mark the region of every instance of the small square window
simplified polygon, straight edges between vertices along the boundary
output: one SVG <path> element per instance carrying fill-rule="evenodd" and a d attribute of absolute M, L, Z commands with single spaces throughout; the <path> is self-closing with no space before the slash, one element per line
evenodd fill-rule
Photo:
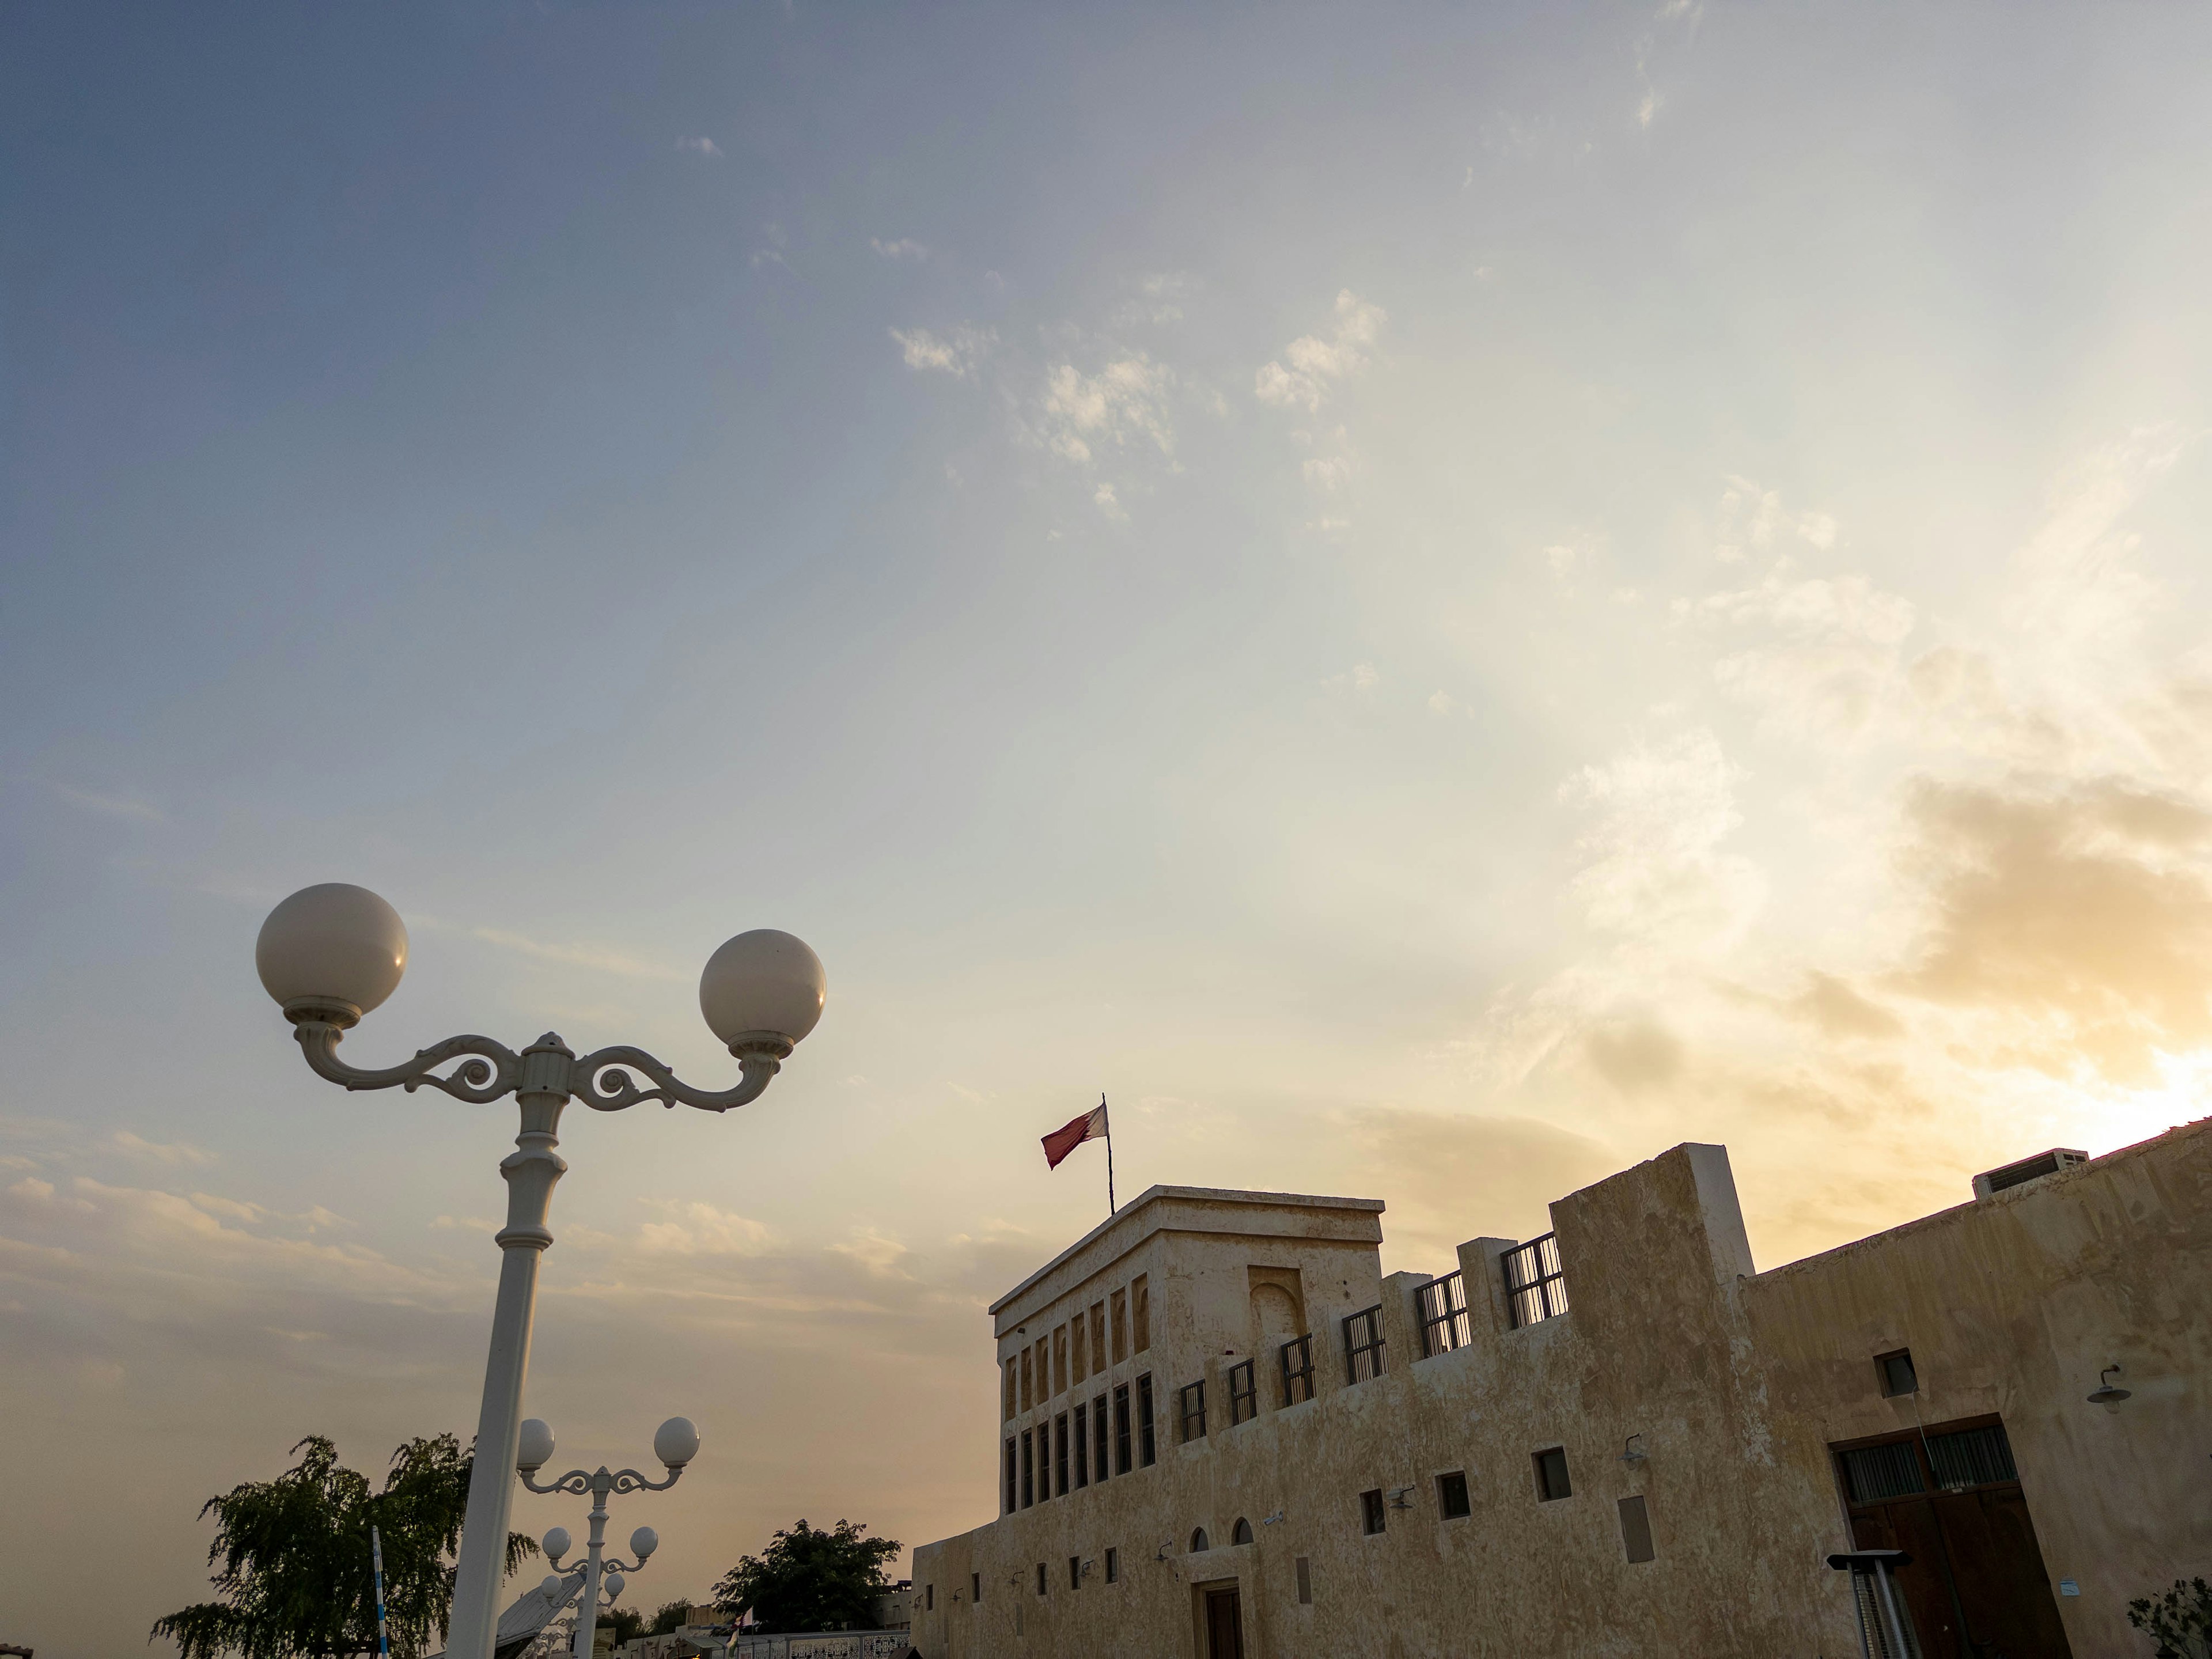
<path fill-rule="evenodd" d="M 1109 1547 L 1105 1552 L 1104 1563 L 1104 1571 L 1105 1582 L 1110 1584 L 1119 1582 L 1119 1571 L 1118 1548 Z"/>
<path fill-rule="evenodd" d="M 1471 1505 L 1467 1480 L 1463 1472 L 1453 1471 L 1437 1476 L 1437 1483 L 1440 1513 L 1444 1519 L 1465 1518 L 1471 1514 Z"/>
<path fill-rule="evenodd" d="M 1363 1531 L 1367 1536 L 1382 1534 L 1385 1529 L 1385 1514 L 1383 1495 L 1379 1488 L 1360 1493 L 1360 1504 Z"/>
<path fill-rule="evenodd" d="M 1566 1455 L 1562 1448 L 1552 1448 L 1534 1455 L 1539 1496 L 1541 1501 L 1554 1501 L 1571 1497 L 1571 1491 Z"/>
<path fill-rule="evenodd" d="M 1900 1397 L 1916 1394 L 1917 1389 L 1917 1371 L 1909 1350 L 1900 1350 L 1876 1357 L 1876 1364 L 1882 1393 L 1885 1397 Z"/>

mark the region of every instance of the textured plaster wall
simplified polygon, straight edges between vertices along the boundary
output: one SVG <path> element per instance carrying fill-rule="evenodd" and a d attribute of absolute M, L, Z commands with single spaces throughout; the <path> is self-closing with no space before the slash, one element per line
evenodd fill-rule
<path fill-rule="evenodd" d="M 1880 1398 L 1871 1356 L 1910 1345 L 1925 1379 L 1919 1407 L 1930 1422 L 1994 1411 L 2004 1416 L 2051 1572 L 2083 1586 L 2060 1607 L 2078 1656 L 2132 1652 L 2124 1600 L 2206 1562 L 2212 1423 L 2203 1393 L 2212 1280 L 2212 1137 L 2198 1127 L 1787 1268 L 1754 1277 L 1724 1149 L 1686 1145 L 1552 1206 L 1574 1307 L 1561 1318 L 1511 1330 L 1492 1238 L 1462 1246 L 1474 1340 L 1461 1350 L 1418 1360 L 1414 1273 L 1378 1278 L 1379 1203 L 1156 1188 L 994 1308 L 1003 1357 L 1141 1272 L 1152 1289 L 1152 1344 L 1103 1380 L 1153 1374 L 1159 1462 L 916 1551 L 915 1585 L 936 1585 L 935 1611 L 915 1615 L 915 1639 L 927 1659 L 1204 1654 L 1199 1601 L 1208 1585 L 1239 1586 L 1249 1656 L 1856 1655 L 1844 1588 L 1824 1557 L 1850 1543 L 1827 1445 L 1911 1424 L 1910 1407 Z M 1279 1284 L 1295 1269 L 1315 1340 L 1317 1398 L 1284 1408 L 1269 1354 L 1263 1354 L 1259 1419 L 1231 1427 L 1224 1370 L 1253 1351 L 1255 1284 Z M 1340 1321 L 1380 1299 L 1389 1350 L 1382 1377 L 1347 1383 Z M 1202 1376 L 1209 1382 L 1206 1438 L 1176 1443 L 1176 1389 Z M 1616 1501 L 1645 1498 L 1657 1559 L 1626 1561 Z M 2100 1366 L 2118 1361 L 2137 1396 L 2114 1413 L 2083 1403 Z M 1539 1501 L 1534 1455 L 1565 1448 L 1574 1496 Z M 1465 1471 L 1473 1515 L 1441 1518 L 1436 1475 Z M 1362 1534 L 1358 1493 L 1376 1487 L 1395 1495 L 1382 1535 Z M 1018 1430 L 1097 1389 L 1089 1382 L 1003 1426 Z M 1310 1560 L 1313 1603 L 1297 1602 L 1294 1561 Z M 1106 1548 L 1119 1550 L 1121 1582 L 1104 1583 Z M 1092 1564 L 1072 1589 L 1067 1558 Z M 1230 1544 L 1241 1516 L 1256 1541 Z"/>

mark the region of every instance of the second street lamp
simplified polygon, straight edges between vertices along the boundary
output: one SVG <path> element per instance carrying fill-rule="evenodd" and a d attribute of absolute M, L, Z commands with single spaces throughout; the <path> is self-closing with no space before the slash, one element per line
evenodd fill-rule
<path fill-rule="evenodd" d="M 537 1471 L 552 1456 L 556 1443 L 550 1427 L 540 1419 L 526 1419 L 520 1428 L 517 1469 L 525 1486 L 534 1493 L 590 1493 L 594 1502 L 589 1513 L 585 1573 L 574 1638 L 574 1659 L 591 1659 L 603 1569 L 615 1569 L 604 1581 L 618 1595 L 623 1571 L 640 1571 L 659 1542 L 653 1528 L 641 1526 L 633 1532 L 629 1541 L 636 1563 L 605 1562 L 603 1554 L 609 1493 L 665 1490 L 673 1486 L 698 1450 L 701 1437 L 688 1419 L 678 1416 L 665 1422 L 654 1434 L 653 1450 L 667 1471 L 666 1480 L 656 1483 L 632 1468 L 612 1473 L 603 1464 L 595 1472 L 575 1468 L 543 1486 L 536 1479 Z M 556 1568 L 571 1541 L 564 1529 L 556 1528 L 547 1534 L 543 1545 Z"/>
<path fill-rule="evenodd" d="M 827 988 L 820 959 L 798 938 L 766 928 L 737 935 L 714 951 L 700 978 L 699 1003 L 707 1024 L 739 1063 L 740 1082 L 718 1093 L 683 1083 L 659 1060 L 638 1048 L 605 1047 L 580 1058 L 550 1031 L 519 1054 L 483 1036 L 452 1036 L 392 1068 L 359 1070 L 336 1058 L 343 1035 L 396 989 L 408 959 L 408 933 L 398 913 L 374 892 L 344 884 L 324 884 L 296 891 L 272 909 L 257 939 L 256 967 L 269 994 L 280 1004 L 311 1069 L 349 1091 L 432 1086 L 465 1102 L 484 1103 L 514 1093 L 521 1112 L 517 1148 L 499 1166 L 508 1188 L 507 1223 L 495 1237 L 502 1258 L 446 1650 L 452 1659 L 492 1659 L 540 1255 L 554 1242 L 547 1224 L 552 1188 L 568 1166 L 556 1152 L 559 1117 L 570 1097 L 609 1112 L 653 1100 L 720 1112 L 756 1099 L 820 1018 Z"/>

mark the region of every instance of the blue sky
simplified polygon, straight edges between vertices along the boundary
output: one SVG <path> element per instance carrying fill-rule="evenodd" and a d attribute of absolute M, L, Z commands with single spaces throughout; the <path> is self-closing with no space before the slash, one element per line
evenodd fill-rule
<path fill-rule="evenodd" d="M 472 1423 L 509 1109 L 333 1091 L 306 1073 L 249 963 L 268 905 L 318 879 L 375 887 L 414 930 L 408 981 L 347 1043 L 362 1064 L 460 1031 L 643 1045 L 720 1084 L 692 987 L 714 945 L 752 925 L 799 933 L 828 964 L 830 1012 L 766 1098 L 741 1113 L 571 1116 L 532 1395 L 580 1458 L 635 1456 L 672 1411 L 706 1430 L 643 1599 L 696 1592 L 775 1523 L 848 1514 L 914 1543 L 990 1513 L 993 1393 L 983 1304 L 1097 1218 L 1093 1148 L 1048 1177 L 1035 1138 L 1109 1091 L 1123 1191 L 1164 1180 L 1384 1197 L 1389 1265 L 1432 1268 L 1462 1237 L 1541 1231 L 1551 1198 L 1686 1138 L 1729 1144 L 1763 1265 L 1956 1202 L 1972 1171 L 2056 1143 L 2104 1151 L 2198 1114 L 2212 1046 L 2212 609 L 2205 594 L 2212 19 L 2184 7 L 1755 7 L 1669 3 L 1607 8 L 1090 8 L 15 6 L 0 31 L 0 1382 L 27 1461 L 0 1546 L 35 1587 L 0 1638 L 123 1652 L 203 1583 L 198 1504 L 319 1430 L 368 1467 L 404 1436 Z"/>

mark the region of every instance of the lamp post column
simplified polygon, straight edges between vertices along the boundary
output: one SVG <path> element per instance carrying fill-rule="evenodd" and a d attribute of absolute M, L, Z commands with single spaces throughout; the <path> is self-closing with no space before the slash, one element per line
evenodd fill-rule
<path fill-rule="evenodd" d="M 608 1516 L 606 1500 L 613 1479 L 604 1465 L 594 1475 L 592 1485 L 594 1504 L 588 1516 L 586 1575 L 574 1635 L 573 1659 L 592 1659 L 602 1579 L 605 1528 Z"/>
<path fill-rule="evenodd" d="M 516 1149 L 499 1166 L 509 1188 L 507 1224 L 495 1237 L 502 1260 L 460 1548 L 447 1649 L 452 1659 L 492 1659 L 514 1483 L 522 1397 L 526 1376 L 538 1275 L 543 1252 L 554 1242 L 547 1224 L 552 1189 L 568 1166 L 556 1152 L 558 1121 L 568 1099 L 574 1054 L 558 1036 L 549 1033 L 522 1052 L 516 1095 L 522 1121 Z M 589 1589 L 596 1595 L 596 1570 Z"/>

